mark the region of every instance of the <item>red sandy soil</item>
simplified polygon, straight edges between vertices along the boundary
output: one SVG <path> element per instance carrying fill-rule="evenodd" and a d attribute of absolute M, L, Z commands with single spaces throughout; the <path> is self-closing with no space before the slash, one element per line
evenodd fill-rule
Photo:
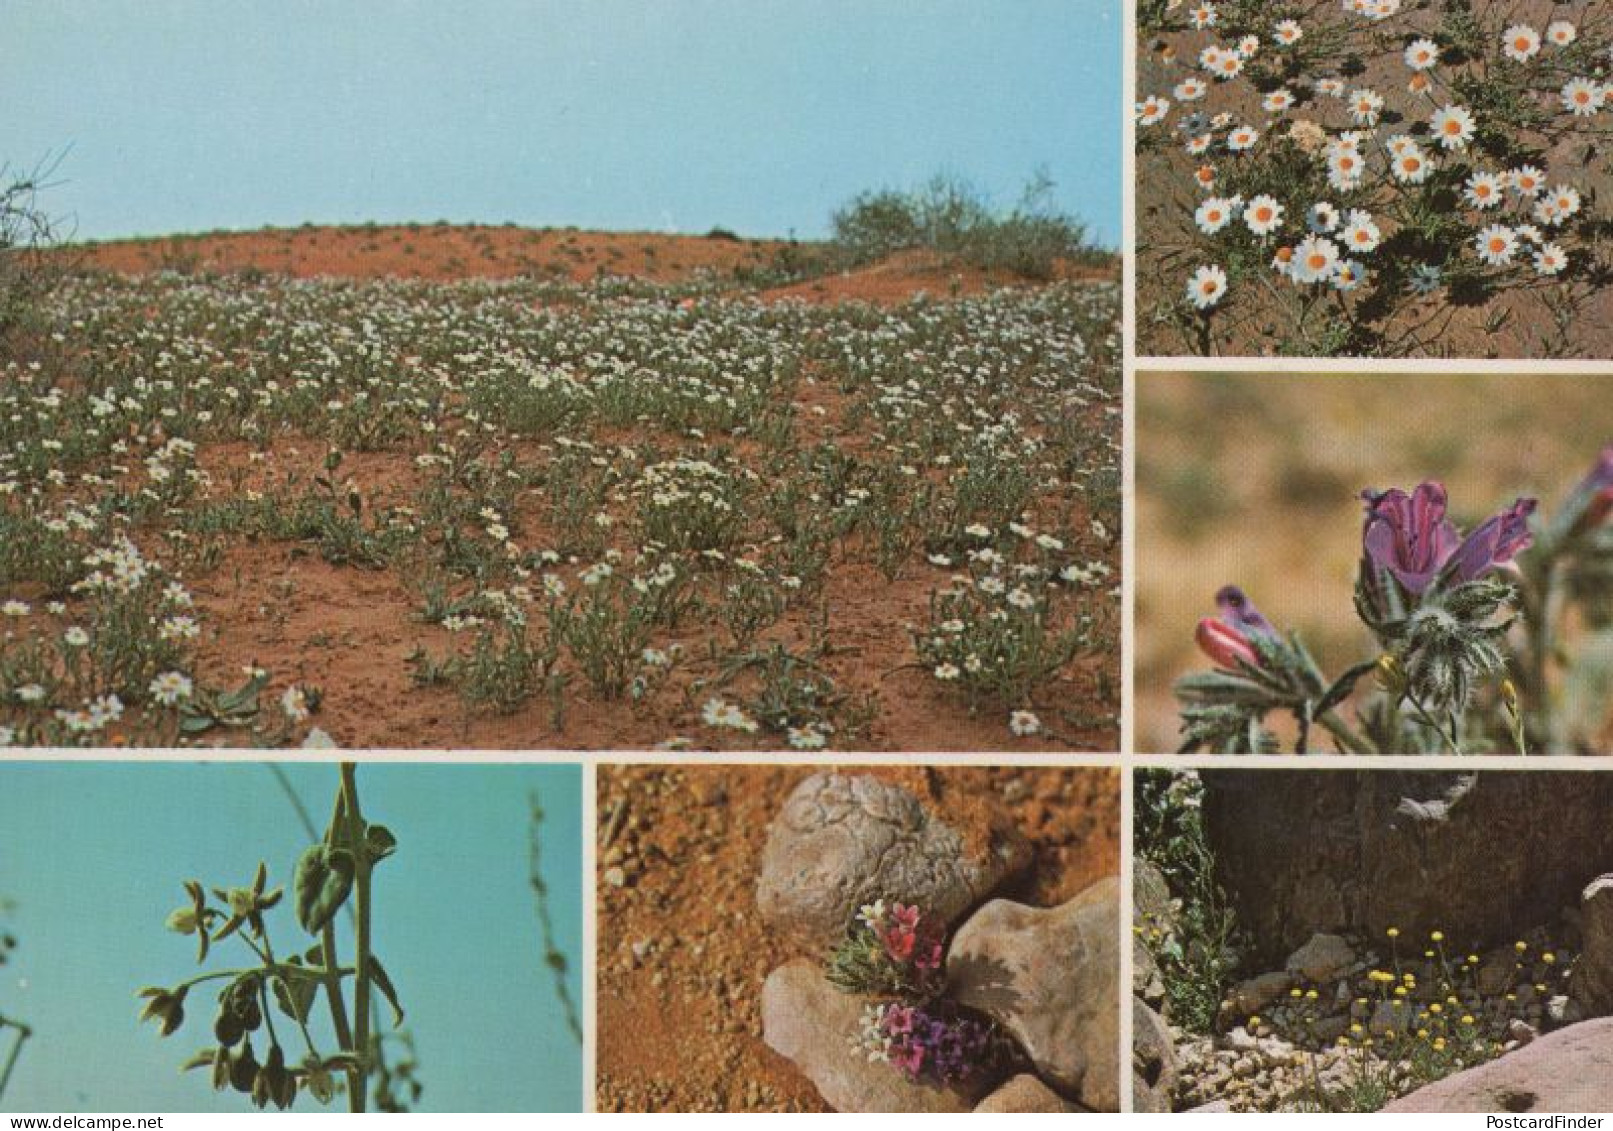
<path fill-rule="evenodd" d="M 72 249 L 88 265 L 131 275 L 171 268 L 228 273 L 250 269 L 303 278 L 327 276 L 364 278 L 387 277 L 443 281 L 471 278 L 504 278 L 528 275 L 583 283 L 601 274 L 641 278 L 661 283 L 684 282 L 702 270 L 730 276 L 736 269 L 766 267 L 788 242 L 776 240 L 741 240 L 700 236 L 454 225 L 311 227 L 203 234 L 99 243 Z"/>
<path fill-rule="evenodd" d="M 603 767 L 599 773 L 598 1024 L 597 1104 L 600 1111 L 826 1111 L 813 1086 L 760 1039 L 760 990 L 769 971 L 795 955 L 761 921 L 754 906 L 759 863 L 769 824 L 794 786 L 817 767 L 637 767 Z M 1044 907 L 1064 901 L 1119 869 L 1119 785 L 1116 771 L 1007 768 L 863 768 L 855 771 L 902 782 L 968 836 L 981 836 L 993 806 L 1002 809 L 1035 846 L 1035 862 L 1025 879 L 998 894 Z M 621 887 L 604 877 L 619 868 Z"/>
<path fill-rule="evenodd" d="M 270 670 L 276 689 L 294 681 L 323 689 L 326 703 L 312 721 L 345 748 L 645 749 L 678 737 L 699 744 L 715 737 L 697 721 L 702 697 L 687 685 L 706 671 L 682 671 L 650 701 L 633 706 L 595 699 L 581 680 L 568 687 L 562 726 L 554 726 L 548 701 L 533 700 L 512 715 L 467 710 L 452 687 L 415 687 L 407 659 L 420 648 L 439 658 L 453 650 L 448 632 L 418 620 L 419 599 L 402 572 L 332 566 L 303 544 L 231 543 L 216 567 L 187 578 L 204 618 L 203 669 L 230 683 L 246 665 Z M 615 272 L 642 271 L 662 282 L 702 267 L 720 271 L 767 261 L 780 244 L 697 237 L 487 228 L 297 229 L 106 244 L 87 249 L 90 263 L 130 273 L 160 269 L 178 247 L 212 270 L 255 268 L 298 275 L 409 273 L 430 279 L 513 274 L 576 249 L 575 278 L 588 278 L 599 265 Z M 914 666 L 905 625 L 926 623 L 933 578 L 919 573 L 890 584 L 865 562 L 837 564 L 827 582 L 828 638 L 835 646 L 824 667 L 844 690 L 877 697 L 878 714 L 856 749 L 923 751 L 1114 749 L 1119 737 L 1112 718 L 1101 718 L 1100 680 L 1113 675 L 1113 656 L 1082 658 L 1055 695 L 1081 718 L 1052 734 L 1013 739 L 997 712 L 975 716 Z M 953 284 L 972 292 L 1000 284 L 995 276 L 917 255 L 769 294 L 818 301 L 901 301 L 923 290 L 941 297 Z M 318 472 L 318 444 L 271 452 L 270 466 L 249 467 L 243 445 L 208 446 L 197 458 L 218 484 L 242 475 L 259 487 L 267 476 L 292 472 L 305 484 Z M 340 471 L 361 489 L 371 514 L 404 495 L 416 472 L 411 451 L 352 455 Z M 833 438 L 843 408 L 833 387 L 806 382 L 799 388 L 804 443 Z M 797 610 L 762 638 L 802 648 L 809 643 L 810 610 Z M 681 640 L 691 657 L 699 654 L 709 633 L 695 626 Z M 537 512 L 521 517 L 527 529 L 542 526 Z M 815 404 L 828 410 L 821 419 L 807 410 Z"/>

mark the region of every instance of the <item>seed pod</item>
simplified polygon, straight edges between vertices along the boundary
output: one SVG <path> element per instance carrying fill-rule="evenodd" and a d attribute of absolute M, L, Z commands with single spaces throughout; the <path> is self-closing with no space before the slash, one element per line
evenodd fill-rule
<path fill-rule="evenodd" d="M 219 1012 L 214 1021 L 214 1034 L 220 1045 L 226 1048 L 231 1047 L 239 1043 L 245 1035 L 245 1028 L 230 1010 L 226 1004 L 221 1001 Z"/>
<path fill-rule="evenodd" d="M 212 1085 L 215 1090 L 222 1090 L 229 1085 L 231 1080 L 232 1056 L 228 1047 L 220 1046 L 215 1052 L 212 1069 Z"/>
<path fill-rule="evenodd" d="M 356 868 L 352 853 L 345 849 L 316 844 L 303 853 L 295 869 L 294 886 L 295 911 L 300 924 L 311 934 L 318 934 L 346 901 L 352 888 Z"/>
<path fill-rule="evenodd" d="M 259 1068 L 251 1043 L 247 1041 L 231 1063 L 230 1082 L 234 1090 L 249 1095 L 252 1090 Z"/>

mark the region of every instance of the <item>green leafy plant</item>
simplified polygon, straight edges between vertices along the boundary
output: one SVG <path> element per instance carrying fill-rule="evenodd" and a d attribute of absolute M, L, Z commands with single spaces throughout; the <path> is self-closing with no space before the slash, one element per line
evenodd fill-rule
<path fill-rule="evenodd" d="M 234 938 L 251 956 L 249 965 L 205 971 L 175 984 L 142 988 L 142 1019 L 155 1021 L 163 1037 L 174 1035 L 185 1023 L 187 999 L 198 986 L 221 982 L 213 1022 L 215 1043 L 187 1061 L 186 1068 L 209 1068 L 215 1089 L 231 1088 L 250 1097 L 254 1106 L 288 1109 L 302 1092 L 327 1105 L 344 1089 L 350 1112 L 366 1111 L 370 1082 L 377 1070 L 379 1034 L 372 1030 L 372 998 L 379 994 L 391 1007 L 394 1027 L 404 1018 L 393 981 L 371 947 L 374 869 L 397 850 L 397 840 L 386 826 L 365 820 L 360 803 L 355 765 L 342 763 L 331 819 L 322 838 L 305 850 L 294 867 L 291 906 L 297 926 L 315 944 L 286 955 L 275 952 L 269 924 L 285 893 L 282 887 L 269 888 L 269 867 L 260 863 L 249 885 L 207 889 L 196 879 L 184 882 L 188 901 L 167 918 L 168 929 L 196 939 L 196 964 L 205 966 L 218 945 Z M 351 957 L 344 962 L 339 944 L 337 914 L 352 901 Z M 327 1013 L 336 1048 L 322 1052 L 311 1025 L 322 1004 Z M 297 1035 L 284 1043 L 274 1019 Z M 287 1043 L 301 1043 L 302 1055 L 287 1050 Z M 253 1039 L 267 1044 L 261 1061 Z"/>

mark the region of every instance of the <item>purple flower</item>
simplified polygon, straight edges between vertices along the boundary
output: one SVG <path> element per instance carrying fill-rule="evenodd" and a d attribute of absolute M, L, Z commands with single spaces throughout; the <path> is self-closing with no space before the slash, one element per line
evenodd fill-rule
<path fill-rule="evenodd" d="M 1510 562 L 1516 554 L 1529 546 L 1532 540 L 1528 520 L 1538 503 L 1533 498 L 1518 498 L 1510 507 L 1486 520 L 1465 538 L 1449 562 L 1450 574 L 1460 583 L 1474 580 L 1492 569 Z"/>
<path fill-rule="evenodd" d="M 1380 570 L 1387 570 L 1412 594 L 1419 595 L 1429 586 L 1460 543 L 1456 528 L 1445 518 L 1447 497 L 1443 484 L 1427 480 L 1409 495 L 1397 488 L 1381 492 L 1369 489 L 1361 493 L 1367 507 L 1362 543 L 1368 560 Z"/>
<path fill-rule="evenodd" d="M 1557 529 L 1561 531 L 1565 525 L 1570 535 L 1581 534 L 1603 523 L 1613 511 L 1613 444 L 1602 449 L 1595 464 L 1570 494 L 1564 504 Z"/>
<path fill-rule="evenodd" d="M 1221 621 L 1246 636 L 1255 635 L 1277 637 L 1277 630 L 1259 611 L 1240 588 L 1234 585 L 1226 585 L 1217 592 L 1215 599 Z"/>
<path fill-rule="evenodd" d="M 1488 519 L 1463 539 L 1446 516 L 1446 491 L 1438 481 L 1425 481 L 1409 495 L 1399 489 L 1363 491 L 1366 513 L 1363 534 L 1364 554 L 1374 573 L 1387 570 L 1411 596 L 1419 596 L 1438 580 L 1471 581 L 1508 562 L 1532 542 L 1527 520 L 1537 505 L 1534 499 L 1519 498 L 1509 507 Z"/>

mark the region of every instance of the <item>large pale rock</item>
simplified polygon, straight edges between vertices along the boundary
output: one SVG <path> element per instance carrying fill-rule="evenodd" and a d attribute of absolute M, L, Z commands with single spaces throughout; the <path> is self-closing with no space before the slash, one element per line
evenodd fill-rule
<path fill-rule="evenodd" d="M 1220 1011 L 1223 1021 L 1229 1025 L 1242 1023 L 1252 1015 L 1257 1014 L 1293 987 L 1294 979 L 1287 971 L 1274 971 L 1245 980 L 1231 988 L 1221 1004 Z"/>
<path fill-rule="evenodd" d="M 1331 981 L 1349 972 L 1356 962 L 1356 955 L 1352 946 L 1339 935 L 1320 933 L 1315 935 L 1303 946 L 1289 956 L 1286 965 L 1287 972 L 1317 984 Z"/>
<path fill-rule="evenodd" d="M 1385 1112 L 1454 1112 L 1579 1113 L 1613 1111 L 1613 1018 L 1604 1018 L 1560 1029 L 1496 1060 L 1428 1085 L 1386 1106 Z"/>
<path fill-rule="evenodd" d="M 1598 1017 L 1613 1014 L 1613 875 L 1603 875 L 1587 886 L 1581 896 L 1580 913 L 1582 951 L 1573 968 L 1570 989 L 1574 1002 L 1587 1016 Z"/>
<path fill-rule="evenodd" d="M 757 896 L 760 913 L 769 924 L 811 951 L 820 951 L 840 941 L 860 906 L 880 898 L 917 905 L 931 922 L 949 924 L 988 896 L 1006 878 L 1024 868 L 1032 858 L 1029 843 L 1005 818 L 995 820 L 987 833 L 971 839 L 926 809 L 919 799 L 903 787 L 874 777 L 821 773 L 807 778 L 793 791 L 770 828 L 762 860 Z"/>
<path fill-rule="evenodd" d="M 972 1100 L 952 1090 L 910 1082 L 888 1064 L 870 1061 L 850 1048 L 849 1039 L 859 1031 L 864 1001 L 835 989 L 812 962 L 799 958 L 773 971 L 763 984 L 761 1008 L 764 1043 L 794 1063 L 833 1109 L 842 1112 L 966 1112 L 972 1109 Z"/>
<path fill-rule="evenodd" d="M 1014 1077 L 987 1097 L 973 1110 L 977 1113 L 1052 1113 L 1063 1114 L 1079 1112 L 1082 1108 L 1065 1100 L 1032 1075 L 1022 1074 Z"/>
<path fill-rule="evenodd" d="M 1467 947 L 1511 940 L 1542 923 L 1556 922 L 1562 909 L 1574 905 L 1587 878 L 1613 870 L 1613 775 L 1568 773 L 1430 772 L 1288 772 L 1205 771 L 1204 817 L 1220 880 L 1260 949 L 1255 960 L 1276 964 L 1316 933 L 1353 934 L 1380 941 L 1386 928 L 1397 925 L 1408 939 L 1438 929 Z"/>
<path fill-rule="evenodd" d="M 986 904 L 959 929 L 949 950 L 946 968 L 949 992 L 956 1000 L 993 1018 L 1018 1041 L 1044 1080 L 1095 1111 L 1118 1111 L 1120 1079 L 1118 1056 L 1119 988 L 1119 881 L 1114 877 L 1096 884 L 1061 906 L 1044 910 L 998 899 Z"/>
<path fill-rule="evenodd" d="M 1132 1074 L 1133 1112 L 1162 1113 L 1170 1111 L 1178 1073 L 1173 1042 L 1168 1029 L 1160 1015 L 1138 998 L 1133 998 Z"/>

